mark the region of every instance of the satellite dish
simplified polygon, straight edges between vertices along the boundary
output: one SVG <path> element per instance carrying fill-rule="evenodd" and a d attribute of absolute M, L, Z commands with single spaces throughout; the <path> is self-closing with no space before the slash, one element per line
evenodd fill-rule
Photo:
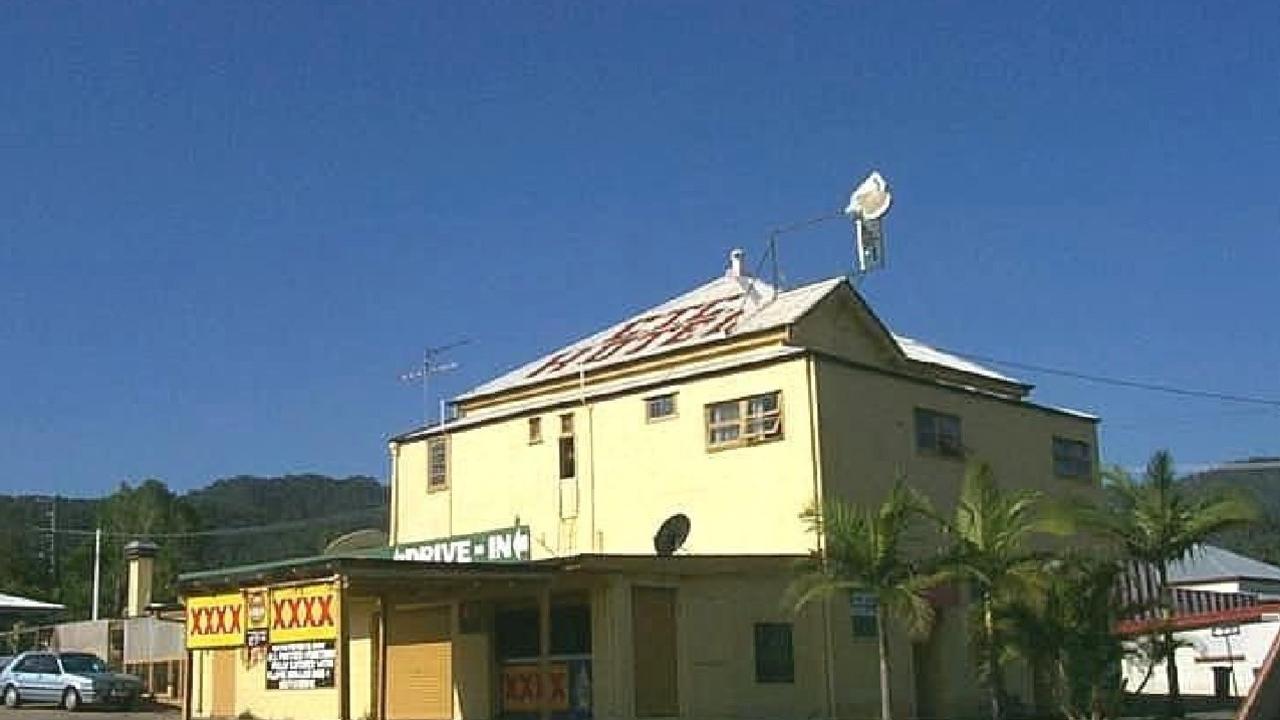
<path fill-rule="evenodd" d="M 387 534 L 380 529 L 374 528 L 356 530 L 342 535 L 328 542 L 323 554 L 328 555 L 340 555 L 345 553 L 376 549 L 386 547 L 388 542 Z"/>
<path fill-rule="evenodd" d="M 887 212 L 891 204 L 892 198 L 886 181 L 877 171 L 873 171 L 852 193 L 845 213 L 859 220 L 870 221 L 878 220 Z"/>
<path fill-rule="evenodd" d="M 684 544 L 689 534 L 691 527 L 691 522 L 687 515 L 679 513 L 669 517 L 662 523 L 654 537 L 654 548 L 659 556 L 670 556 Z"/>

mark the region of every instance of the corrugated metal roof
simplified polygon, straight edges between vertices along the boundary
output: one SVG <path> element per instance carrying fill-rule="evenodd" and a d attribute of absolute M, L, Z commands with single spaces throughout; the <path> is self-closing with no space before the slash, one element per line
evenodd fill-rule
<path fill-rule="evenodd" d="M 1280 568 L 1230 551 L 1220 547 L 1208 544 L 1199 546 L 1193 554 L 1184 560 L 1170 565 L 1169 577 L 1170 583 L 1185 584 L 1234 579 L 1259 579 L 1280 582 Z"/>
<path fill-rule="evenodd" d="M 522 365 L 457 397 L 463 401 L 576 374 L 724 340 L 731 337 L 779 328 L 796 322 L 824 298 L 848 281 L 840 276 L 780 292 L 769 284 L 751 277 L 723 276 L 594 334 Z M 1019 384 L 1017 380 L 973 362 L 935 349 L 913 338 L 892 335 L 901 352 L 908 359 L 998 381 Z"/>
<path fill-rule="evenodd" d="M 0 593 L 0 612 L 30 612 L 55 611 L 64 609 L 63 605 L 39 601 L 18 596 Z"/>

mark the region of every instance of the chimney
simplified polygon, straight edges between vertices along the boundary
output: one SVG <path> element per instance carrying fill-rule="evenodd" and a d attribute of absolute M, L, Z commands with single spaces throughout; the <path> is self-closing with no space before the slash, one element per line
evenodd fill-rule
<path fill-rule="evenodd" d="M 739 248 L 735 248 L 730 253 L 730 264 L 725 276 L 732 278 L 740 278 L 744 276 L 744 270 L 743 265 L 745 256 L 745 252 Z"/>
<path fill-rule="evenodd" d="M 136 540 L 125 545 L 124 554 L 128 569 L 127 595 L 124 616 L 129 617 L 139 617 L 145 615 L 147 606 L 151 603 L 154 565 L 154 559 L 158 549 L 154 543 Z"/>

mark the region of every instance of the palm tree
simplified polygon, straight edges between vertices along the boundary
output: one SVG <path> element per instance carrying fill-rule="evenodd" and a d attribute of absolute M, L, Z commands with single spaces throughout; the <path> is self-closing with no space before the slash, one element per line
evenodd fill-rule
<path fill-rule="evenodd" d="M 960 497 L 952 520 L 940 519 L 944 532 L 952 539 L 945 563 L 951 576 L 968 581 L 977 596 L 972 634 L 979 670 L 989 690 L 992 720 L 1002 720 L 1006 693 L 1003 670 L 1004 661 L 1009 649 L 1002 631 L 1001 612 L 1016 599 L 1035 592 L 1042 578 L 1039 560 L 1026 549 L 1026 541 L 1034 533 L 1049 529 L 1048 525 L 1039 515 L 1040 494 L 1032 491 L 1002 491 L 996 484 L 989 464 L 978 462 L 967 467 Z"/>
<path fill-rule="evenodd" d="M 1156 574 L 1161 592 L 1157 601 L 1160 614 L 1166 625 L 1174 611 L 1172 590 L 1168 586 L 1169 564 L 1186 558 L 1218 531 L 1255 521 L 1259 512 L 1254 504 L 1242 496 L 1224 493 L 1204 495 L 1193 493 L 1177 482 L 1171 454 L 1165 449 L 1152 454 L 1140 481 L 1121 468 L 1113 468 L 1106 473 L 1108 484 L 1105 500 L 1100 506 L 1083 506 L 1077 510 L 1078 522 L 1116 543 L 1128 559 L 1152 568 Z M 1182 715 L 1175 643 L 1172 631 L 1164 628 L 1159 646 L 1164 649 L 1168 688 L 1168 715 Z"/>
<path fill-rule="evenodd" d="M 1031 664 L 1037 680 L 1037 716 L 1053 715 L 1049 702 L 1055 695 L 1059 713 L 1069 720 L 1098 720 L 1111 714 L 1120 697 L 1119 669 L 1124 654 L 1120 639 L 1113 632 L 1114 622 L 1123 610 L 1115 607 L 1115 585 L 1123 565 L 1115 560 L 1092 552 L 1068 551 L 1047 561 L 1042 569 L 1045 582 L 1042 593 L 1016 601 L 1001 612 L 1009 629 L 1008 637 L 1015 652 Z"/>
<path fill-rule="evenodd" d="M 917 637 L 926 634 L 933 621 L 933 610 L 924 593 L 935 579 L 920 572 L 908 557 L 904 546 L 915 521 L 932 513 L 928 500 L 899 479 L 879 507 L 865 508 L 835 501 L 805 511 L 801 516 L 820 539 L 820 549 L 802 565 L 801 572 L 792 584 L 787 597 L 796 611 L 812 601 L 850 592 L 864 593 L 875 597 L 882 720 L 892 720 L 891 664 L 886 623 L 891 618 L 905 625 L 910 634 Z"/>

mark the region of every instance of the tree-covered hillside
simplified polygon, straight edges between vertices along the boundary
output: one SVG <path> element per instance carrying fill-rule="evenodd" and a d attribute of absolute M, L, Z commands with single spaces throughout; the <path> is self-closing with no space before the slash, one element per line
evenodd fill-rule
<path fill-rule="evenodd" d="M 1254 458 L 1188 476 L 1184 481 L 1194 487 L 1206 491 L 1232 490 L 1242 492 L 1252 497 L 1257 503 L 1263 516 L 1260 522 L 1248 528 L 1225 532 L 1215 540 L 1220 545 L 1236 552 L 1273 564 L 1280 565 L 1280 458 Z"/>
<path fill-rule="evenodd" d="M 98 499 L 57 499 L 55 545 L 51 545 L 49 529 L 53 498 L 32 496 L 0 496 L 0 591 L 62 603 L 68 607 L 67 620 L 87 617 L 91 606 L 94 528 L 103 528 L 101 610 L 105 616 L 118 615 L 126 590 L 122 547 L 133 538 L 148 537 L 158 545 L 155 599 L 173 600 L 173 581 L 180 572 L 318 554 L 331 539 L 355 529 L 387 526 L 388 489 L 374 478 L 362 476 L 339 478 L 310 474 L 278 477 L 240 476 L 218 480 L 207 487 L 179 495 L 162 482 L 150 479 L 136 486 L 124 484 L 111 495 Z"/>

